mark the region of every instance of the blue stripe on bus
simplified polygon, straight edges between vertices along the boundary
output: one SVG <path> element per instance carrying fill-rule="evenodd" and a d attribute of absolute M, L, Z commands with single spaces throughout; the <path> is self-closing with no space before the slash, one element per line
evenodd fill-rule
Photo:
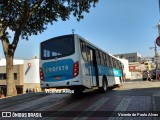
<path fill-rule="evenodd" d="M 102 65 L 98 65 L 98 75 L 100 76 L 107 75 L 105 76 L 110 76 L 121 77 L 122 75 L 122 71 L 118 69 L 112 68 L 107 67 Z M 91 67 L 90 63 L 85 63 L 85 69 L 86 75 L 90 75 L 90 67 Z M 95 68 L 96 67 L 92 66 L 93 68 L 91 72 L 92 76 L 96 76 L 95 73 Z"/>
<path fill-rule="evenodd" d="M 47 62 L 42 64 L 42 68 L 44 76 L 45 81 L 48 82 L 55 82 L 60 81 L 67 80 L 72 78 L 72 74 L 74 61 L 71 59 L 64 59 L 66 60 L 62 60 Z"/>
<path fill-rule="evenodd" d="M 107 66 L 98 65 L 98 74 L 101 76 L 105 75 L 108 76 L 113 76 L 118 77 L 122 76 L 122 71 L 118 69 L 106 67 Z"/>
<path fill-rule="evenodd" d="M 123 76 L 122 75 L 122 71 L 117 69 L 113 69 L 114 76 L 117 77 Z"/>

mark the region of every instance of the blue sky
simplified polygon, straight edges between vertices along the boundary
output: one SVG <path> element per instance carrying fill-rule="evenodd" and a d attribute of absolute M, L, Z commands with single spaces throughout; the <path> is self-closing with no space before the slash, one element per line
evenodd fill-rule
<path fill-rule="evenodd" d="M 84 14 L 84 18 L 78 23 L 75 18 L 71 15 L 69 20 L 64 22 L 60 20 L 52 25 L 48 25 L 48 29 L 43 33 L 36 36 L 31 36 L 28 41 L 24 40 L 20 40 L 17 48 L 15 54 L 15 58 L 22 59 L 30 59 L 35 56 L 39 56 L 39 44 L 43 41 L 54 37 L 73 33 L 72 32 L 71 29 L 75 29 L 75 33 L 78 34 L 107 52 L 112 54 L 129 53 L 136 52 L 140 53 L 143 57 L 154 56 L 154 49 L 149 49 L 149 47 L 153 47 L 155 39 L 158 37 L 158 28 L 156 27 L 160 19 L 160 15 L 159 11 L 158 0 L 99 0 L 95 8 L 90 8 L 90 13 Z M 0 43 L 0 57 L 4 57 L 2 47 Z"/>

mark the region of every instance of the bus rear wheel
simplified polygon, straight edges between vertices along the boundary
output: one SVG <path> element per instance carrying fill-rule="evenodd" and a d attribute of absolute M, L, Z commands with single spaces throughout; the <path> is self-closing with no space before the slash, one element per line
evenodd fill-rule
<path fill-rule="evenodd" d="M 108 84 L 106 79 L 104 77 L 102 80 L 102 87 L 99 88 L 100 92 L 104 93 L 107 92 L 108 89 L 107 88 Z"/>
<path fill-rule="evenodd" d="M 77 95 L 81 95 L 83 93 L 83 89 L 74 89 L 74 94 Z"/>

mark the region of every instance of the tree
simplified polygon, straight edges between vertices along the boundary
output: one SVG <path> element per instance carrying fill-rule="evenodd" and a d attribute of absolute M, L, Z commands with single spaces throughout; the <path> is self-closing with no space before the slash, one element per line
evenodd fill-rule
<path fill-rule="evenodd" d="M 7 96 L 12 96 L 17 94 L 16 87 L 13 78 L 13 60 L 15 51 L 19 42 L 20 38 L 28 40 L 28 37 L 32 35 L 37 35 L 47 29 L 47 25 L 51 23 L 51 25 L 60 18 L 64 21 L 68 20 L 71 13 L 72 14 L 76 17 L 78 21 L 83 18 L 83 14 L 84 12 L 89 13 L 89 10 L 93 4 L 95 8 L 95 4 L 99 1 L 97 0 L 0 0 L 0 30 L 1 36 L 0 34 L 0 39 L 2 43 L 4 53 L 6 60 L 6 67 L 7 79 L 6 77 L 7 85 Z M 14 36 L 12 40 L 9 39 L 10 35 L 9 30 L 11 30 L 14 34 Z"/>

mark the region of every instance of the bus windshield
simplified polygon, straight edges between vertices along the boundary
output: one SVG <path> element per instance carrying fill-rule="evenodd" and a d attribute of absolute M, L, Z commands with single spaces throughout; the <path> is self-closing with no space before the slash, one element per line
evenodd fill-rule
<path fill-rule="evenodd" d="M 44 60 L 57 58 L 64 57 L 70 55 L 72 55 L 73 54 L 75 50 L 74 49 L 74 40 L 72 36 L 67 36 L 65 37 L 59 37 L 48 40 L 41 43 L 41 59 Z"/>

